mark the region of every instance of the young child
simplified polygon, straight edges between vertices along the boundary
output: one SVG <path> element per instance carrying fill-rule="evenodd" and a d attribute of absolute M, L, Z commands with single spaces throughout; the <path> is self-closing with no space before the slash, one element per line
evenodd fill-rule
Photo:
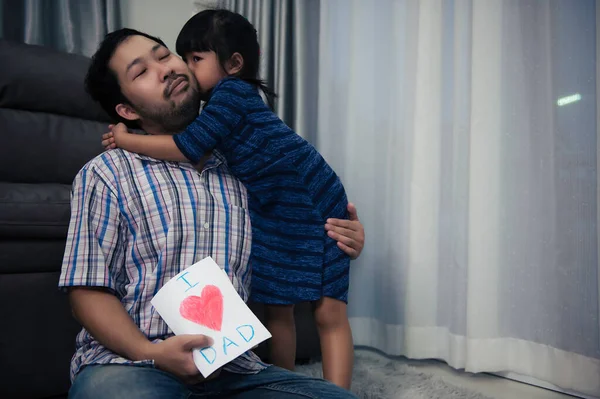
<path fill-rule="evenodd" d="M 178 37 L 176 48 L 195 76 L 204 99 L 208 100 L 198 118 L 183 132 L 174 136 L 148 136 L 129 134 L 122 123 L 102 138 L 107 149 L 117 147 L 160 159 L 198 163 L 205 154 L 216 148 L 226 159 L 230 170 L 247 188 L 252 229 L 252 244 L 251 257 L 252 271 L 251 300 L 266 304 L 267 327 L 273 335 L 270 345 L 271 361 L 276 365 L 290 369 L 294 368 L 296 343 L 293 305 L 307 300 L 315 304 L 315 316 L 322 347 L 324 377 L 339 386 L 349 389 L 352 371 L 353 355 L 352 337 L 346 310 L 349 279 L 349 259 L 322 228 L 327 218 L 347 218 L 347 199 L 341 181 L 319 153 L 273 113 L 260 96 L 259 89 L 271 94 L 258 78 L 260 51 L 256 31 L 250 22 L 240 15 L 226 10 L 207 10 L 196 15 L 186 23 Z"/>

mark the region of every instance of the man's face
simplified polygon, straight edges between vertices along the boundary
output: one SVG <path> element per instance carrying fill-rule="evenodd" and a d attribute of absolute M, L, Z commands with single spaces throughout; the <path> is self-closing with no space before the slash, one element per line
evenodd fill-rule
<path fill-rule="evenodd" d="M 200 101 L 197 82 L 184 62 L 165 47 L 143 36 L 131 36 L 119 45 L 109 63 L 109 67 L 117 76 L 123 95 L 131 102 L 130 106 L 122 104 L 117 105 L 117 112 L 126 119 L 141 121 L 143 125 L 154 125 L 165 133 L 170 133 L 182 130 L 198 115 Z"/>

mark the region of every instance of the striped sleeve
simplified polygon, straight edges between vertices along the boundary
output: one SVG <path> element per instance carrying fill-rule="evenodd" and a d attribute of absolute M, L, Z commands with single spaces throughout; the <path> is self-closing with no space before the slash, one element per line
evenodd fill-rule
<path fill-rule="evenodd" d="M 236 79 L 226 79 L 216 86 L 208 102 L 199 116 L 181 133 L 174 136 L 175 143 L 184 156 L 194 163 L 198 163 L 205 153 L 212 150 L 237 129 L 244 116 L 246 97 L 246 83 Z"/>
<path fill-rule="evenodd" d="M 62 268 L 58 287 L 86 286 L 91 287 L 104 287 L 115 291 L 115 274 L 124 262 L 124 253 L 123 240 L 119 240 L 119 212 L 117 198 L 113 192 L 93 169 L 84 167 L 75 178 L 72 188 L 71 199 L 71 216 Z"/>

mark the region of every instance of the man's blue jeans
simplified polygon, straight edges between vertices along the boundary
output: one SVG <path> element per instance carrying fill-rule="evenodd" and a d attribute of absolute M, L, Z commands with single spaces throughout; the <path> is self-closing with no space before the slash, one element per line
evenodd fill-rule
<path fill-rule="evenodd" d="M 194 386 L 187 386 L 174 376 L 155 368 L 123 365 L 92 365 L 84 368 L 76 377 L 69 393 L 69 398 L 78 399 L 133 399 L 137 398 L 150 399 L 219 398 L 242 399 L 281 399 L 320 398 L 327 399 L 356 398 L 353 394 L 323 380 L 309 377 L 273 366 L 255 374 L 235 374 L 224 371 L 216 378 Z"/>

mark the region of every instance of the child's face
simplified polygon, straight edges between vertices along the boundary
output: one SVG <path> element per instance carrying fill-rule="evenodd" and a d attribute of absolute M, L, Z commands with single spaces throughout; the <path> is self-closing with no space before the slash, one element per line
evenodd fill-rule
<path fill-rule="evenodd" d="M 219 62 L 217 55 L 214 51 L 209 51 L 205 52 L 192 52 L 185 55 L 185 59 L 188 66 L 198 81 L 200 92 L 204 97 L 216 86 L 219 81 L 228 76 L 227 72 L 223 68 Z"/>

